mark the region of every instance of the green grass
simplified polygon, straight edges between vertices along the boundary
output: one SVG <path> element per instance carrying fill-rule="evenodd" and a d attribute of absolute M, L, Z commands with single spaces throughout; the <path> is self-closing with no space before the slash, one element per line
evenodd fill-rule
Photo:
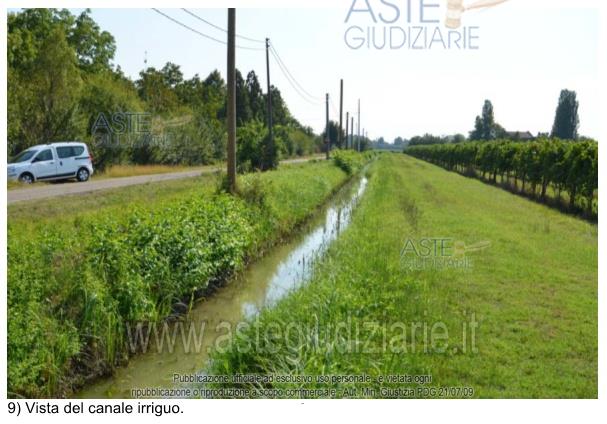
<path fill-rule="evenodd" d="M 240 197 L 217 192 L 217 183 L 211 177 L 141 186 L 74 198 L 69 202 L 49 200 L 29 209 L 23 204 L 9 208 L 8 231 L 8 389 L 11 394 L 32 397 L 66 395 L 88 377 L 109 372 L 115 364 L 123 362 L 128 356 L 125 334 L 127 324 L 163 320 L 170 312 L 174 303 L 189 298 L 226 279 L 282 238 L 291 233 L 348 179 L 348 174 L 329 162 L 287 166 L 276 171 L 239 177 Z"/>
<path fill-rule="evenodd" d="M 212 194 L 215 189 L 217 177 L 209 174 L 198 177 L 157 182 L 111 189 L 71 196 L 61 196 L 27 202 L 19 202 L 9 205 L 7 209 L 9 223 L 19 227 L 32 226 L 39 229 L 42 223 L 55 225 L 72 224 L 75 217 L 82 217 L 93 216 L 103 213 L 121 214 L 125 212 L 125 206 L 131 204 L 147 204 L 151 198 L 154 202 L 175 200 L 189 196 L 202 196 Z"/>
<path fill-rule="evenodd" d="M 410 157 L 386 154 L 373 164 L 368 188 L 350 226 L 319 263 L 310 282 L 261 314 L 228 348 L 214 353 L 211 374 L 344 375 L 369 374 L 374 380 L 368 384 L 272 384 L 272 388 L 337 388 L 339 397 L 348 396 L 339 390 L 358 387 L 357 397 L 393 397 L 381 389 L 400 387 L 419 388 L 414 384 L 379 383 L 379 375 L 432 375 L 432 387 L 472 387 L 476 398 L 597 398 L 598 290 L 597 226 L 480 182 L 451 173 Z M 408 269 L 400 255 L 406 241 L 433 237 L 452 239 L 470 246 L 480 242 L 490 242 L 489 248 L 465 254 L 473 265 L 467 269 Z M 362 393 L 362 387 L 374 389 L 375 393 Z M 466 341 L 464 345 L 462 326 L 466 325 Z M 472 344 L 473 319 L 477 326 Z M 446 341 L 438 338 L 447 329 Z"/>

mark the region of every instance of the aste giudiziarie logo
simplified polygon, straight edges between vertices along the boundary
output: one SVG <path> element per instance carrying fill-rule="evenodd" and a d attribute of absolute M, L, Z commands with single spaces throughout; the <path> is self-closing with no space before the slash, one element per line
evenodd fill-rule
<path fill-rule="evenodd" d="M 474 264 L 473 259 L 470 253 L 483 251 L 491 246 L 490 241 L 484 241 L 468 244 L 463 241 L 447 237 L 425 237 L 417 239 L 408 239 L 404 242 L 400 253 L 401 265 L 406 269 L 412 271 L 431 270 L 444 270 L 448 269 L 465 270 L 473 268 Z"/>
<path fill-rule="evenodd" d="M 480 0 L 468 2 L 461 0 L 352 0 L 345 19 L 346 28 L 344 34 L 344 40 L 348 48 L 355 50 L 361 49 L 388 50 L 476 50 L 480 48 L 480 29 L 479 25 L 469 26 L 465 24 L 466 12 L 485 9 L 504 3 L 509 0 Z"/>

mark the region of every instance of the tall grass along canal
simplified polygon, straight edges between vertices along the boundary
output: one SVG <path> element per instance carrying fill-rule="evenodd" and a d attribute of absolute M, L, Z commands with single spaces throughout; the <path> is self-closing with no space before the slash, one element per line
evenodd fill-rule
<path fill-rule="evenodd" d="M 367 177 L 361 176 L 344 186 L 314 218 L 289 242 L 275 247 L 261 259 L 248 266 L 245 271 L 207 298 L 196 302 L 186 319 L 145 328 L 141 327 L 129 335 L 132 343 L 139 345 L 137 350 L 143 350 L 147 352 L 134 358 L 123 368 L 117 369 L 112 377 L 102 380 L 78 393 L 79 397 L 91 398 L 104 397 L 160 396 L 170 392 L 163 389 L 186 387 L 206 368 L 209 350 L 220 349 L 242 328 L 251 324 L 260 311 L 272 306 L 291 291 L 296 290 L 309 279 L 313 271 L 313 264 L 350 223 L 352 214 L 367 186 Z"/>
<path fill-rule="evenodd" d="M 130 334 L 142 326 L 157 326 L 169 316 L 173 322 L 188 311 L 198 297 L 209 297 L 213 290 L 283 240 L 287 239 L 361 167 L 366 159 L 363 155 L 346 155 L 340 160 L 288 166 L 272 172 L 245 175 L 239 178 L 239 195 L 231 196 L 219 191 L 211 179 L 201 179 L 201 185 L 191 184 L 184 190 L 157 190 L 143 185 L 139 190 L 155 192 L 152 201 L 138 195 L 130 202 L 120 195 L 100 194 L 98 201 L 90 198 L 74 199 L 72 209 L 66 211 L 47 201 L 47 214 L 41 212 L 35 221 L 25 221 L 10 215 L 8 230 L 8 332 L 9 392 L 16 396 L 66 396 L 101 376 L 111 374 L 117 365 L 123 365 L 140 348 L 132 346 Z M 81 206 L 96 201 L 98 206 L 92 209 Z"/>

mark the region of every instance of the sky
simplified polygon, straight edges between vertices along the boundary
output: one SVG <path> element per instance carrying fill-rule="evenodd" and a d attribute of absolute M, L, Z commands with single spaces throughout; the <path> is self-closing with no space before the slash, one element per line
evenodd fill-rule
<path fill-rule="evenodd" d="M 486 98 L 493 102 L 496 121 L 510 131 L 550 132 L 560 91 L 565 88 L 577 91 L 580 107 L 580 134 L 597 138 L 600 130 L 598 76 L 599 13 L 590 2 L 575 2 L 512 0 L 498 6 L 480 11 L 468 11 L 463 16 L 461 24 L 478 34 L 475 50 L 433 48 L 428 50 L 349 48 L 345 40 L 346 30 L 354 25 L 364 28 L 373 27 L 381 40 L 384 28 L 413 26 L 440 27 L 443 36 L 448 33 L 443 24 L 446 7 L 443 0 L 423 0 L 426 4 L 440 3 L 438 8 L 425 8 L 425 19 L 441 19 L 439 24 L 420 23 L 418 0 L 412 1 L 411 24 L 407 22 L 407 0 L 389 1 L 399 7 L 400 17 L 394 24 L 380 21 L 379 13 L 387 20 L 395 11 L 378 0 L 369 0 L 377 24 L 367 12 L 355 12 L 345 21 L 353 1 L 339 0 L 321 9 L 237 9 L 237 34 L 256 39 L 268 37 L 295 79 L 314 99 L 299 94 L 289 83 L 271 56 L 271 82 L 280 89 L 292 114 L 302 123 L 321 133 L 325 120 L 324 94 L 329 93 L 331 100 L 330 119 L 338 120 L 340 78 L 344 79 L 344 112 L 355 113 L 358 98 L 361 102 L 361 125 L 373 139 L 382 136 L 389 142 L 398 136 L 406 138 L 425 133 L 444 135 L 470 132 Z M 135 80 L 145 65 L 161 68 L 168 61 L 179 64 L 186 78 L 198 74 L 203 78 L 216 68 L 226 77 L 226 46 L 204 38 L 178 25 L 150 9 L 92 9 L 92 15 L 101 28 L 114 34 L 117 46 L 114 63 Z M 236 56 L 237 67 L 245 74 L 253 68 L 265 88 L 265 51 L 238 49 Z M 205 34 L 224 40 L 227 34 L 198 20 L 179 9 L 160 9 L 164 13 Z M 227 9 L 189 9 L 194 13 L 222 28 L 227 26 Z M 237 39 L 239 45 L 263 48 L 263 44 Z M 365 0 L 357 0 L 355 8 L 365 8 Z"/>

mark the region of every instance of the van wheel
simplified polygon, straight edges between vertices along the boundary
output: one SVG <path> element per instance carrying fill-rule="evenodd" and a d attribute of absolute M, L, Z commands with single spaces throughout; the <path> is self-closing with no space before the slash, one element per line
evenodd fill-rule
<path fill-rule="evenodd" d="M 88 180 L 89 178 L 90 173 L 89 172 L 86 168 L 80 168 L 78 171 L 76 176 L 78 181 L 80 182 L 84 182 Z"/>
<path fill-rule="evenodd" d="M 34 181 L 33 175 L 29 173 L 24 173 L 20 175 L 19 180 L 21 183 L 28 184 L 32 184 Z"/>

